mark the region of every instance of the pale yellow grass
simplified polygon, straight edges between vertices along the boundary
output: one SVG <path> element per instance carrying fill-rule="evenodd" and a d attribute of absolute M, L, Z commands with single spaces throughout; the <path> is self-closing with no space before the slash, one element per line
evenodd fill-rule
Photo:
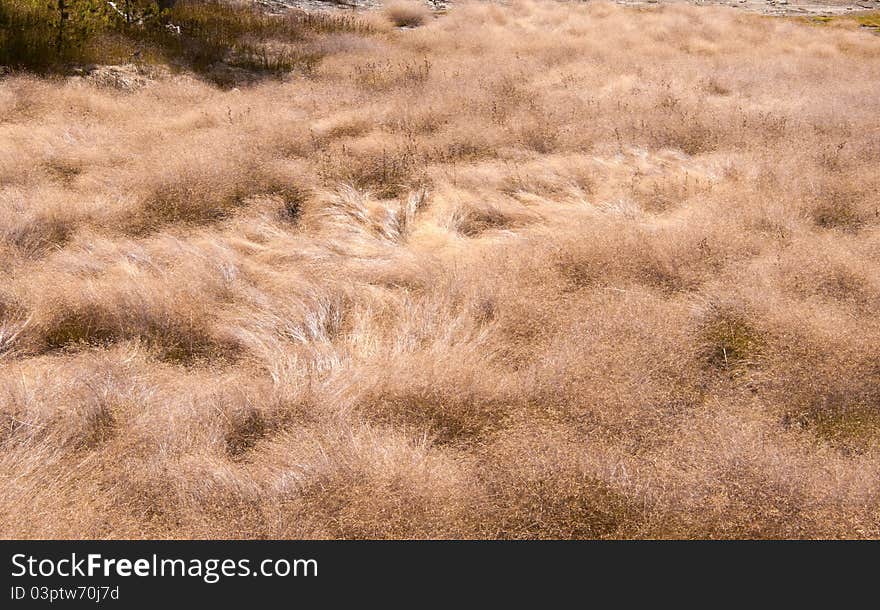
<path fill-rule="evenodd" d="M 310 76 L 223 92 L 184 75 L 165 77 L 131 93 L 80 82 L 11 76 L 0 82 L 0 531 L 3 537 L 880 537 L 880 223 L 880 39 L 866 33 L 818 28 L 715 8 L 622 9 L 611 4 L 512 3 L 460 6 L 416 29 L 327 36 L 328 55 Z"/>

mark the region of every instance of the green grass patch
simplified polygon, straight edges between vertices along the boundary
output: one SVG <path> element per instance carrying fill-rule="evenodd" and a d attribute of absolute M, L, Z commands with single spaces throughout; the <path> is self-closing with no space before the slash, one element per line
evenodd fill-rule
<path fill-rule="evenodd" d="M 861 454 L 880 443 L 880 411 L 875 404 L 856 400 L 851 404 L 831 404 L 815 405 L 787 414 L 784 419 L 785 424 L 797 423 L 801 428 L 809 431 L 819 439 L 846 453 Z"/>
<path fill-rule="evenodd" d="M 726 310 L 716 310 L 704 321 L 700 330 L 703 347 L 703 354 L 707 363 L 714 368 L 731 369 L 752 366 L 759 362 L 765 350 L 765 341 L 756 327 L 742 313 Z"/>
<path fill-rule="evenodd" d="M 871 12 L 863 12 L 854 14 L 836 15 L 831 16 L 827 15 L 822 15 L 799 18 L 803 21 L 811 25 L 822 26 L 828 25 L 849 26 L 853 27 L 858 26 L 866 28 L 875 28 L 880 29 L 880 11 L 873 11 Z"/>
<path fill-rule="evenodd" d="M 855 15 L 854 18 L 858 24 L 864 27 L 876 28 L 880 28 L 880 11 L 876 12 Z"/>

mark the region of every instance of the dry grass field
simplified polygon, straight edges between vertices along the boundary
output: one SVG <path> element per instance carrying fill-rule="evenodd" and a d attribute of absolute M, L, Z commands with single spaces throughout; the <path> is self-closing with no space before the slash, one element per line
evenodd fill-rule
<path fill-rule="evenodd" d="M 880 39 L 849 21 L 825 23 L 763 17 L 718 7 L 624 8 L 610 4 L 517 1 L 510 4 L 458 4 L 442 16 L 404 6 L 331 19 L 278 43 L 293 60 L 286 76 L 220 86 L 197 71 L 141 66 L 129 81 L 13 73 L 0 80 L 0 536 L 8 538 L 745 538 L 880 537 Z"/>

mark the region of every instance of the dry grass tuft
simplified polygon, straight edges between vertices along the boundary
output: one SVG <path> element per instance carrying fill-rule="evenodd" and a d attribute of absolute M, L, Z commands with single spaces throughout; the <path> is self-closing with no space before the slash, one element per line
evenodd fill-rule
<path fill-rule="evenodd" d="M 423 25 L 430 17 L 431 13 L 427 6 L 419 0 L 394 0 L 383 5 L 383 11 L 387 19 L 397 27 L 415 27 Z"/>

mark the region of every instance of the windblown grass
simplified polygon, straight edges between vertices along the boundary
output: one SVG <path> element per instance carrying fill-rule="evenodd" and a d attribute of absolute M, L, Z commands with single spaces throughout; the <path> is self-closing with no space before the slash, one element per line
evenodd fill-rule
<path fill-rule="evenodd" d="M 880 287 L 880 44 L 870 32 L 758 17 L 722 8 L 670 6 L 638 11 L 604 3 L 462 4 L 414 29 L 342 26 L 332 17 L 291 15 L 307 42 L 274 21 L 272 38 L 314 49 L 321 61 L 282 80 L 224 90 L 187 71 L 147 74 L 137 87 L 121 89 L 83 77 L 45 79 L 21 73 L 0 80 L 0 533 L 7 537 L 686 537 L 880 537 L 880 368 L 878 362 Z M 216 30 L 243 42 L 266 24 L 220 20 Z"/>

